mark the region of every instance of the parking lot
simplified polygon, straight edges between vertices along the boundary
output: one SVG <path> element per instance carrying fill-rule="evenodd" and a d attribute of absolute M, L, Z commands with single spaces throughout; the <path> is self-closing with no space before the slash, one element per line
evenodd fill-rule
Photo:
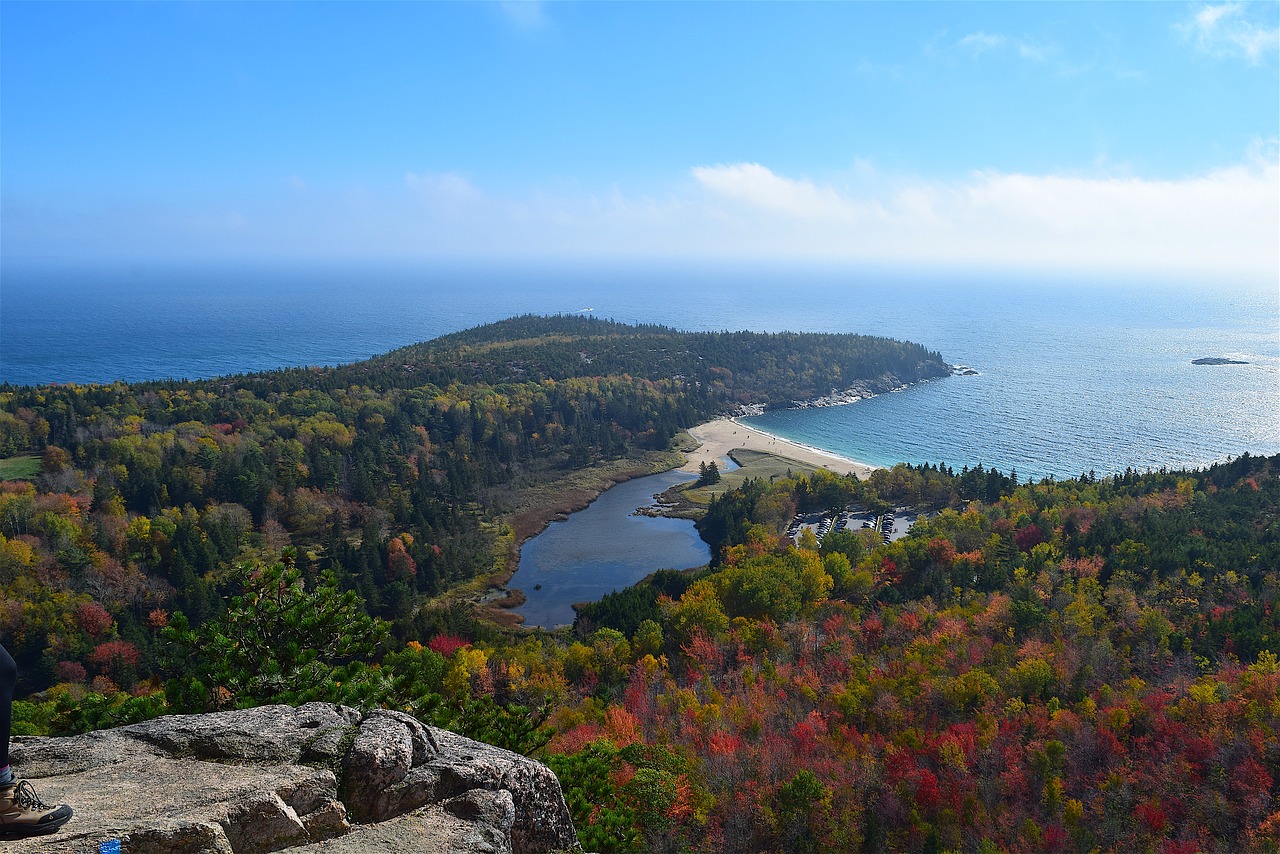
<path fill-rule="evenodd" d="M 920 514 L 912 508 L 901 507 L 879 515 L 856 506 L 847 510 L 818 512 L 796 515 L 786 532 L 792 540 L 798 543 L 803 530 L 810 529 L 820 543 L 829 532 L 844 530 L 856 532 L 862 530 L 873 530 L 880 534 L 883 542 L 891 542 L 903 538 Z"/>

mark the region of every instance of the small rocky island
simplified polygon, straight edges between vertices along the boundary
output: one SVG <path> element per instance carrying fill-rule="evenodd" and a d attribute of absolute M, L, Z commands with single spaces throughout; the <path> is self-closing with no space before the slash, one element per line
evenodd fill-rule
<path fill-rule="evenodd" d="M 1204 357 L 1202 358 L 1193 359 L 1191 363 L 1195 365 L 1237 365 L 1250 364 L 1246 361 L 1235 360 L 1223 357 Z"/>

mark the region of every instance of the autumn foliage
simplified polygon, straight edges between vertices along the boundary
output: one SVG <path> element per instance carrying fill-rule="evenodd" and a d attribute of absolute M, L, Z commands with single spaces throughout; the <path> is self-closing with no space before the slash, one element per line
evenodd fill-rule
<path fill-rule="evenodd" d="M 436 598 L 502 566 L 516 544 L 504 512 L 534 487 L 600 462 L 652 462 L 678 431 L 729 406 L 831 383 L 830 365 L 930 366 L 936 353 L 849 336 L 682 335 L 667 330 L 525 317 L 356 365 L 193 383 L 0 389 L 0 451 L 41 461 L 31 480 L 0 483 L 0 635 L 21 666 L 16 732 L 67 732 L 109 726 L 166 712 L 307 699 L 390 706 L 545 760 L 560 777 L 586 850 L 729 852 L 810 851 L 1276 851 L 1280 820 L 1280 461 L 1247 456 L 1203 471 L 1125 473 L 1028 484 L 988 467 L 896 466 L 859 481 L 826 472 L 745 484 L 714 499 L 699 524 L 714 564 L 688 574 L 668 571 L 583 609 L 572 632 L 507 631 L 478 621 L 459 596 Z M 793 514 L 850 507 L 928 509 L 909 536 L 885 545 L 874 532 L 836 531 L 798 546 L 783 535 Z"/>
<path fill-rule="evenodd" d="M 807 553 L 750 529 L 719 570 L 706 573 L 677 598 L 660 599 L 666 653 L 621 660 L 607 627 L 539 657 L 535 667 L 556 670 L 558 661 L 575 661 L 553 721 L 561 731 L 550 747 L 568 786 L 593 778 L 591 807 L 578 815 L 585 839 L 601 850 L 790 851 L 1226 851 L 1274 849 L 1280 817 L 1280 680 L 1278 543 L 1267 532 L 1280 505 L 1279 460 L 1247 460 L 1199 474 L 1161 474 L 1016 487 L 992 503 L 944 510 L 907 539 L 863 554 L 853 565 L 901 576 L 895 583 L 852 598 L 818 578 L 806 594 L 798 573 L 820 565 L 820 553 Z M 646 767 L 634 758 L 642 748 L 667 752 L 670 774 L 640 795 L 631 784 Z M 493 660 L 517 656 L 526 679 L 533 678 L 526 654 L 496 649 Z M 630 822 L 630 835 L 614 831 L 621 816 Z M 1241 472 L 1259 487 L 1236 487 Z M 591 770 L 567 759 L 591 757 Z"/>

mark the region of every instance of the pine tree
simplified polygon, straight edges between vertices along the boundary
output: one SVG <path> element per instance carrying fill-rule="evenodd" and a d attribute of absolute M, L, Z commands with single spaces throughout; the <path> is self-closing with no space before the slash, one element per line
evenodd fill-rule
<path fill-rule="evenodd" d="M 300 702 L 320 698 L 337 701 L 343 697 L 333 677 L 338 668 L 350 662 L 373 657 L 388 635 L 388 624 L 369 616 L 355 591 L 341 592 L 331 573 L 323 573 L 313 588 L 308 590 L 291 548 L 285 549 L 280 562 L 265 566 L 244 563 L 237 568 L 242 593 L 232 597 L 223 616 L 192 629 L 186 616 L 177 611 L 162 634 L 169 646 L 167 668 L 173 676 L 165 685 L 172 706 L 189 711 L 226 707 L 245 707 L 272 702 Z"/>

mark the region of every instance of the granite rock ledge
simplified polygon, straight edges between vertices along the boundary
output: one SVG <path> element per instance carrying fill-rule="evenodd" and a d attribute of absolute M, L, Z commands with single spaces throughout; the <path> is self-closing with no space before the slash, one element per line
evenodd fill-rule
<path fill-rule="evenodd" d="M 57 835 L 4 843 L 4 852 L 97 852 L 102 843 L 118 839 L 127 854 L 258 854 L 277 851 L 346 852 L 541 854 L 581 851 L 558 780 L 547 767 L 526 757 L 425 725 L 405 713 L 379 710 L 367 713 L 322 702 L 297 707 L 278 705 L 200 715 L 172 716 L 67 738 L 15 737 L 12 761 L 46 801 L 71 803 L 77 814 Z"/>

